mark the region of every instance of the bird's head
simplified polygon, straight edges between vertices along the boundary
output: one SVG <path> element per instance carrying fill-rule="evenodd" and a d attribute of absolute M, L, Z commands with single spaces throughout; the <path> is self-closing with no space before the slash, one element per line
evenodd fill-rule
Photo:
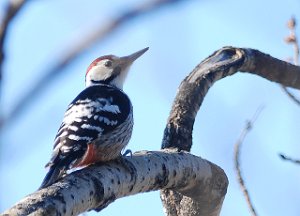
<path fill-rule="evenodd" d="M 114 86 L 120 89 L 123 89 L 123 84 L 127 75 L 129 69 L 133 62 L 147 51 L 148 47 L 139 51 L 127 56 L 122 57 L 118 57 L 113 55 L 108 55 L 100 57 L 94 60 L 89 66 L 86 73 L 85 82 L 86 86 L 101 84 L 106 84 Z"/>

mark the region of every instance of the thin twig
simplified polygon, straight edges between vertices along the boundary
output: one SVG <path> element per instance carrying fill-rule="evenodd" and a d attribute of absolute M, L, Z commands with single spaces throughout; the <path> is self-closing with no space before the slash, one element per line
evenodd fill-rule
<path fill-rule="evenodd" d="M 288 27 L 290 31 L 290 35 L 289 36 L 285 38 L 285 42 L 292 45 L 294 49 L 294 59 L 293 57 L 294 63 L 295 65 L 299 65 L 299 49 L 298 38 L 296 32 L 296 21 L 295 17 L 290 17 L 292 18 L 288 21 L 287 26 Z M 300 100 L 288 90 L 286 86 L 282 85 L 281 84 L 282 89 L 290 99 L 300 106 Z"/>
<path fill-rule="evenodd" d="M 15 17 L 22 7 L 27 1 L 23 0 L 8 0 L 7 3 L 5 13 L 2 21 L 0 24 L 0 83 L 3 75 L 2 66 L 5 55 L 4 54 L 4 45 L 8 29 L 10 24 L 14 17 Z"/>
<path fill-rule="evenodd" d="M 300 106 L 300 100 L 299 99 L 295 97 L 295 95 L 290 92 L 287 88 L 288 87 L 286 87 L 282 85 L 281 84 L 282 89 L 290 99 L 296 103 L 296 104 Z"/>
<path fill-rule="evenodd" d="M 14 18 L 20 10 L 22 7 L 27 1 L 25 0 L 8 0 L 6 3 L 6 8 L 5 8 L 3 17 L 0 24 L 0 99 L 1 101 L 2 88 L 3 68 L 3 64 L 5 56 L 4 46 L 8 30 L 11 23 Z M 2 119 L 2 113 L 0 113 L 0 125 L 1 127 Z"/>
<path fill-rule="evenodd" d="M 280 158 L 283 160 L 288 161 L 294 163 L 298 165 L 300 164 L 300 160 L 296 159 L 294 159 L 281 153 L 279 153 Z"/>
<path fill-rule="evenodd" d="M 61 60 L 55 65 L 51 67 L 45 71 L 39 73 L 45 75 L 38 81 L 36 85 L 32 87 L 26 95 L 22 98 L 19 101 L 16 105 L 11 111 L 0 123 L 0 128 L 8 122 L 11 122 L 19 117 L 23 110 L 26 109 L 29 104 L 33 102 L 37 96 L 39 94 L 56 78 L 62 73 L 67 66 L 74 62 L 90 48 L 95 43 L 103 40 L 125 23 L 130 21 L 140 16 L 157 11 L 159 9 L 164 6 L 187 1 L 181 0 L 156 0 L 144 3 L 143 3 L 136 7 L 130 9 L 115 19 L 111 19 L 111 21 L 104 25 L 100 25 L 95 29 L 91 32 L 84 36 L 80 37 L 80 40 L 74 43 L 73 49 L 60 58 Z"/>
<path fill-rule="evenodd" d="M 251 212 L 252 216 L 256 216 L 257 214 L 251 201 L 250 196 L 246 187 L 245 184 L 244 180 L 241 174 L 240 161 L 240 149 L 243 142 L 246 136 L 252 128 L 254 123 L 257 119 L 259 115 L 263 109 L 263 106 L 260 106 L 256 111 L 252 119 L 247 121 L 245 127 L 241 133 L 239 138 L 236 143 L 234 150 L 235 167 L 237 174 L 237 178 L 241 188 L 244 195 L 249 208 Z"/>

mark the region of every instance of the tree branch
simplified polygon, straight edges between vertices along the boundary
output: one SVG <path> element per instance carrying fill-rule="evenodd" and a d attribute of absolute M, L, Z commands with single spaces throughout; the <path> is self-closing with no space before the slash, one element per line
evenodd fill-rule
<path fill-rule="evenodd" d="M 258 108 L 255 114 L 252 119 L 252 120 L 246 122 L 246 124 L 243 130 L 240 135 L 240 136 L 235 145 L 234 155 L 235 167 L 237 175 L 237 178 L 245 198 L 248 206 L 251 212 L 251 214 L 252 216 L 256 216 L 257 214 L 253 204 L 251 201 L 250 196 L 247 189 L 246 185 L 241 173 L 240 162 L 240 149 L 246 136 L 250 131 L 263 108 L 264 107 L 259 107 L 261 108 Z"/>
<path fill-rule="evenodd" d="M 214 53 L 199 64 L 182 82 L 179 88 L 170 113 L 164 133 L 162 144 L 162 148 L 175 148 L 179 150 L 183 150 L 190 151 L 192 144 L 192 131 L 196 115 L 210 87 L 218 80 L 234 74 L 239 71 L 246 72 L 258 75 L 271 81 L 295 88 L 300 89 L 300 68 L 296 66 L 272 57 L 257 50 L 252 49 L 229 47 L 224 47 Z M 183 196 L 176 191 L 163 190 L 161 194 L 162 199 L 167 215 L 185 215 L 179 210 L 184 208 L 187 203 L 194 203 L 191 199 Z M 198 212 L 200 209 L 195 205 L 191 207 L 190 212 Z M 189 200 L 186 202 L 182 201 Z"/>
<path fill-rule="evenodd" d="M 126 172 L 123 166 L 118 166 L 114 161 L 102 166 L 93 166 L 74 172 L 56 184 L 30 195 L 7 212 L 12 212 L 47 211 L 52 212 L 59 211 L 66 215 L 96 208 L 101 209 L 118 198 L 142 192 L 160 189 L 164 189 L 161 194 L 166 214 L 171 215 L 215 216 L 219 215 L 223 200 L 227 189 L 228 181 L 226 176 L 222 169 L 211 163 L 183 152 L 175 153 L 180 150 L 190 150 L 192 142 L 192 129 L 196 114 L 208 90 L 215 81 L 240 71 L 248 72 L 291 87 L 300 89 L 300 68 L 272 57 L 257 50 L 228 47 L 224 47 L 211 55 L 198 65 L 182 82 L 172 108 L 165 131 L 162 147 L 176 150 L 165 155 L 162 152 L 139 154 L 127 159 L 130 172 Z"/>
<path fill-rule="evenodd" d="M 294 63 L 295 65 L 299 66 L 299 49 L 298 38 L 296 32 L 296 19 L 293 17 L 288 21 L 287 26 L 290 30 L 290 34 L 289 36 L 285 38 L 285 42 L 289 44 L 293 45 L 294 51 L 294 59 L 293 57 Z M 293 94 L 283 85 L 281 85 L 282 89 L 292 101 L 293 101 L 298 105 L 300 105 L 300 100 Z"/>
<path fill-rule="evenodd" d="M 224 47 L 214 53 L 203 61 L 182 81 L 172 107 L 165 131 L 163 141 L 162 148 L 172 147 L 188 151 L 190 150 L 192 143 L 192 131 L 195 118 L 205 96 L 212 85 L 218 80 L 231 75 L 239 71 L 258 75 L 271 81 L 279 83 L 289 87 L 300 89 L 300 67 L 296 66 L 263 53 L 257 50 L 252 49 L 229 47 Z"/>
<path fill-rule="evenodd" d="M 179 191 L 183 194 L 191 197 L 202 205 L 203 209 L 213 208 L 218 204 L 220 199 L 223 199 L 227 189 L 228 182 L 223 170 L 219 168 L 215 165 L 205 160 L 185 152 L 166 151 L 154 152 L 145 151 L 136 153 L 131 157 L 126 157 L 122 163 L 126 163 L 126 165 L 115 162 L 112 162 L 98 166 L 94 165 L 82 170 L 74 172 L 58 182 L 49 187 L 36 192 L 26 197 L 10 209 L 3 213 L 3 215 L 64 215 L 76 215 L 86 211 L 93 210 L 99 211 L 117 199 L 122 197 L 139 193 L 168 188 Z M 222 206 L 218 206 L 219 210 Z"/>
<path fill-rule="evenodd" d="M 279 155 L 282 160 L 288 161 L 298 165 L 300 164 L 300 160 L 292 158 L 281 153 Z"/>
<path fill-rule="evenodd" d="M 13 19 L 15 17 L 22 7 L 27 1 L 23 0 L 16 0 L 12 1 L 7 1 L 7 3 L 5 13 L 2 21 L 0 25 L 0 82 L 2 81 L 2 77 L 3 75 L 2 70 L 2 66 L 4 58 L 4 46 L 5 40 L 7 33 L 9 25 Z"/>
<path fill-rule="evenodd" d="M 285 92 L 287 96 L 295 103 L 299 106 L 300 106 L 300 100 L 293 94 L 287 89 L 288 88 L 282 85 L 281 86 L 281 87 L 284 92 L 284 94 Z"/>

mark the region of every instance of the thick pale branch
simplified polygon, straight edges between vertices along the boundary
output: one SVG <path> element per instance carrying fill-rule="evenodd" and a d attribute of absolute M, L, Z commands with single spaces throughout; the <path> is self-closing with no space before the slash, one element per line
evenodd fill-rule
<path fill-rule="evenodd" d="M 219 214 L 226 191 L 228 182 L 225 173 L 217 166 L 194 156 L 184 153 L 172 153 L 146 152 L 127 159 L 127 172 L 125 172 L 124 167 L 113 163 L 98 167 L 94 166 L 74 173 L 54 185 L 30 195 L 8 211 L 16 214 L 23 211 L 27 212 L 54 213 L 59 212 L 65 215 L 70 215 L 93 209 L 101 209 L 119 197 L 163 188 L 161 195 L 166 214 L 174 216 L 179 215 L 215 216 Z M 164 135 L 162 148 L 173 148 L 177 150 L 190 150 L 192 142 L 192 131 L 195 117 L 208 90 L 215 81 L 243 70 L 290 87 L 300 88 L 300 71 L 298 67 L 277 59 L 253 49 L 243 49 L 231 47 L 226 47 L 211 55 L 197 66 L 184 80 L 181 84 L 173 105 Z M 46 197 L 52 201 L 47 201 Z"/>
<path fill-rule="evenodd" d="M 185 152 L 172 152 L 167 150 L 159 152 L 149 152 L 147 151 L 135 153 L 133 157 L 127 157 L 121 162 L 112 162 L 98 166 L 92 166 L 82 170 L 74 172 L 63 179 L 59 182 L 49 187 L 36 192 L 26 197 L 10 209 L 3 213 L 6 215 L 26 215 L 30 214 L 35 215 L 76 215 L 80 213 L 94 209 L 99 211 L 120 197 L 161 189 L 172 189 L 180 192 L 185 195 L 202 204 L 201 208 L 206 209 L 215 209 L 215 211 L 220 211 L 220 202 L 222 202 L 227 189 L 228 181 L 222 169 L 211 163 L 205 160 Z"/>

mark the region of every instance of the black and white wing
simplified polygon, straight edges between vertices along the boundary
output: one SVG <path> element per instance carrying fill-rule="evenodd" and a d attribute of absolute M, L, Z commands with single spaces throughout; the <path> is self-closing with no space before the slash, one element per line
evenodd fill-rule
<path fill-rule="evenodd" d="M 87 88 L 80 93 L 71 103 L 65 113 L 63 121 L 58 131 L 54 142 L 53 153 L 51 160 L 46 166 L 51 168 L 50 169 L 43 182 L 41 187 L 47 186 L 53 183 L 58 179 L 75 163 L 82 158 L 86 151 L 89 143 L 90 143 L 113 131 L 127 119 L 129 115 L 132 115 L 132 105 L 127 95 L 121 90 L 111 86 L 105 85 L 95 85 Z"/>

